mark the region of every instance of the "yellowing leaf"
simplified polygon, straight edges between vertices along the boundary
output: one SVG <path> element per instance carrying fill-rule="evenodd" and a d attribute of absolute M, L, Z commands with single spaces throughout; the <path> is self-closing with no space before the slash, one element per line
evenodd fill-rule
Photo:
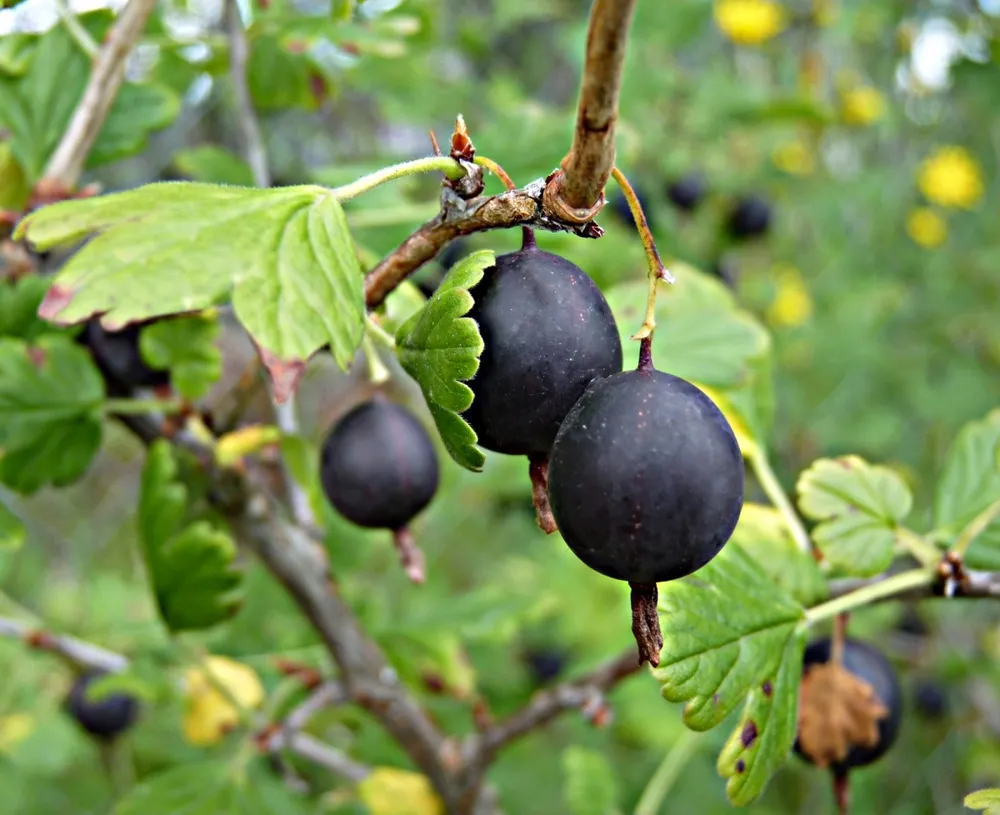
<path fill-rule="evenodd" d="M 443 803 L 437 795 L 427 777 L 421 774 L 390 767 L 378 767 L 358 785 L 359 796 L 372 815 L 443 815 L 444 811 Z"/>
<path fill-rule="evenodd" d="M 277 427 L 264 425 L 251 425 L 234 431 L 221 437 L 215 446 L 215 457 L 218 464 L 224 467 L 232 466 L 244 457 L 258 451 L 267 445 L 279 442 L 281 438 L 281 432 Z"/>
<path fill-rule="evenodd" d="M 216 685 L 226 689 L 228 695 L 244 709 L 252 709 L 258 707 L 264 699 L 264 689 L 256 672 L 251 667 L 225 657 L 211 656 L 205 660 L 204 666 L 193 667 L 186 672 L 184 684 L 185 688 L 186 706 L 183 727 L 186 739 L 196 745 L 205 746 L 217 743 L 240 722 L 240 712 Z"/>

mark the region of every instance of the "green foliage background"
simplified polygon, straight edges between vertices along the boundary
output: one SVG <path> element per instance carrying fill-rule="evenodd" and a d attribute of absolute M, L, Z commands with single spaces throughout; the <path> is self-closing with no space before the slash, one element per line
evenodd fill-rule
<path fill-rule="evenodd" d="M 881 477 L 914 495 L 873 509 L 871 537 L 852 541 L 870 555 L 893 522 L 956 532 L 990 500 L 998 485 L 972 477 L 980 496 L 947 452 L 958 439 L 981 453 L 996 445 L 995 413 L 1000 404 L 1000 19 L 983 2 L 841 2 L 828 26 L 813 23 L 812 2 L 787 3 L 802 22 L 759 48 L 736 47 L 713 24 L 709 0 L 640 1 L 622 97 L 618 163 L 638 183 L 661 251 L 682 282 L 662 298 L 656 362 L 662 367 L 719 389 L 736 403 L 787 487 L 817 458 L 853 454 L 891 469 Z M 276 178 L 283 184 L 343 185 L 376 167 L 428 153 L 427 128 L 443 139 L 461 111 L 480 152 L 495 159 L 521 184 L 550 173 L 564 155 L 571 138 L 588 3 L 583 0 L 366 0 L 349 23 L 320 3 L 307 15 L 285 1 L 253 6 L 250 82 Z M 366 533 L 339 519 L 317 496 L 314 449 L 331 423 L 368 393 L 364 364 L 345 374 L 321 354 L 308 367 L 300 398 L 304 439 L 288 441 L 289 461 L 308 483 L 344 595 L 445 729 L 471 730 L 470 693 L 481 694 L 498 716 L 524 703 L 537 687 L 524 657 L 533 648 L 565 655 L 565 676 L 589 668 L 628 645 L 627 588 L 587 571 L 556 538 L 546 539 L 533 523 L 526 462 L 488 455 L 480 475 L 458 468 L 442 450 L 442 490 L 414 528 L 427 557 L 428 584 L 409 588 L 387 536 Z M 137 534 L 142 447 L 113 422 L 92 462 L 99 384 L 84 378 L 53 422 L 66 433 L 85 436 L 67 450 L 6 449 L 2 469 L 28 450 L 35 464 L 62 455 L 63 473 L 23 465 L 3 477 L 2 503 L 27 529 L 0 536 L 0 615 L 28 614 L 46 625 L 130 654 L 158 701 L 136 731 L 129 754 L 139 777 L 198 759 L 220 759 L 233 747 L 196 748 L 185 742 L 165 663 L 174 644 L 149 588 Z M 960 813 L 963 794 L 1000 783 L 998 616 L 990 603 L 922 604 L 926 637 L 898 630 L 899 603 L 857 612 L 852 633 L 877 643 L 900 667 L 908 703 L 903 733 L 892 754 L 854 778 L 855 812 L 896 815 Z M 160 178 L 250 184 L 241 158 L 223 39 L 198 4 L 164 2 L 152 20 L 142 80 L 128 85 L 90 161 L 89 178 L 122 190 Z M 606 729 L 570 714 L 503 753 L 491 775 L 507 811 L 519 815 L 630 813 L 663 756 L 687 737 L 679 707 L 661 699 L 658 685 L 643 675 L 614 690 L 614 720 Z M 58 708 L 70 678 L 19 644 L 0 639 L 0 814 L 107 813 L 112 793 L 98 754 Z M 18 210 L 44 165 L 42 150 L 58 139 L 79 88 L 45 72 L 52 65 L 86 64 L 78 45 L 58 26 L 29 64 L 25 35 L 0 37 L 0 206 Z M 328 668 L 316 638 L 280 587 L 251 557 L 237 615 L 210 631 L 186 639 L 257 668 L 269 692 L 281 685 L 272 657 L 283 655 Z M 918 164 L 940 144 L 963 144 L 981 165 L 985 194 L 974 210 L 944 212 L 950 234 L 943 245 L 930 251 L 913 242 L 905 230 L 907 214 L 921 204 Z M 620 313 L 642 309 L 643 250 L 633 232 L 607 209 L 600 242 L 539 234 L 541 247 L 570 257 L 599 281 Z M 437 176 L 389 185 L 344 206 L 365 267 L 437 210 Z M 715 761 L 740 713 L 700 738 L 659 812 L 729 812 Z M 966 40 L 945 89 L 903 85 L 913 33 L 946 19 Z M 818 813 L 829 808 L 828 778 L 791 758 L 747 812 Z M 367 763 L 406 766 L 405 755 L 367 718 L 348 710 L 330 710 L 315 724 L 316 732 Z M 42 295 L 27 282 L 0 296 L 0 365 L 14 367 L 40 330 L 27 316 Z M 723 247 L 720 225 L 732 196 L 758 190 L 774 202 L 775 227 L 766 241 Z M 862 129 L 839 120 L 837 80 L 847 70 L 881 91 L 887 110 L 879 121 Z M 206 404 L 219 407 L 253 352 L 243 335 L 224 318 L 220 378 Z M 672 210 L 665 197 L 666 182 L 693 167 L 706 173 L 709 197 L 693 217 Z M 795 326 L 774 322 L 783 268 L 795 267 L 806 287 L 811 314 Z M 943 720 L 920 716 L 913 703 L 917 680 L 942 682 L 951 704 Z M 815 168 L 809 175 L 786 173 L 772 161 L 774 149 L 792 140 L 805 146 Z M 191 392 L 204 393 L 217 368 L 211 355 L 184 358 L 171 350 L 168 335 L 159 356 L 198 367 Z M 417 387 L 394 360 L 392 392 L 432 422 Z M 31 712 L 33 733 L 6 749 L 3 722 L 13 714 Z M 198 545 L 227 553 L 229 541 L 191 509 Z M 477 235 L 465 244 L 498 252 L 514 249 L 520 233 Z M 364 806 L 350 797 L 328 796 L 308 810 L 316 813 L 361 813 Z M 707 273 L 725 250 L 737 278 L 730 294 Z M 802 84 L 805 55 L 818 55 L 823 69 L 812 89 Z M 44 340 L 54 360 L 79 351 L 57 334 Z M 977 566 L 996 567 L 995 534 L 979 547 Z M 836 507 L 817 501 L 816 523 L 837 523 Z M 428 672 L 442 678 L 453 694 L 435 695 L 425 687 Z M 108 20 L 100 13 L 82 18 L 97 39 Z M 41 486 L 72 478 L 89 463 L 84 479 L 62 489 Z M 1 414 L 0 444 L 21 413 Z M 257 400 L 249 416 L 271 421 L 265 401 Z M 434 263 L 416 277 L 430 280 L 442 270 Z"/>

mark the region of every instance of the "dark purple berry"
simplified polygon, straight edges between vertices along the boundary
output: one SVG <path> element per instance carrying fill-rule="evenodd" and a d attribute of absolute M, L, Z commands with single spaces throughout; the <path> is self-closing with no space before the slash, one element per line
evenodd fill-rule
<path fill-rule="evenodd" d="M 591 381 L 622 370 L 622 349 L 616 322 L 602 293 L 586 273 L 568 260 L 529 245 L 524 249 L 497 257 L 495 266 L 487 269 L 481 282 L 471 290 L 476 303 L 468 315 L 477 322 L 485 345 L 475 377 L 467 383 L 474 392 L 474 401 L 463 416 L 478 434 L 479 444 L 488 450 L 515 455 L 548 454 L 563 419 Z"/>
<path fill-rule="evenodd" d="M 841 762 L 830 765 L 835 776 L 843 776 L 853 768 L 869 765 L 886 753 L 898 737 L 902 719 L 902 694 L 896 673 L 887 658 L 873 647 L 865 643 L 848 638 L 844 643 L 841 667 L 870 686 L 879 702 L 888 710 L 887 715 L 878 721 L 878 742 L 871 747 L 857 745 L 850 747 L 847 757 Z M 805 650 L 803 660 L 804 675 L 812 665 L 826 664 L 830 660 L 832 643 L 830 637 L 810 643 Z M 794 748 L 796 753 L 811 763 L 796 740 Z"/>
<path fill-rule="evenodd" d="M 552 450 L 548 472 L 550 505 L 565 542 L 585 564 L 604 575 L 635 584 L 653 584 L 689 575 L 712 560 L 730 538 L 742 509 L 744 496 L 744 464 L 739 445 L 726 418 L 704 392 L 685 380 L 650 368 L 619 373 L 593 382 L 563 421 Z"/>
<path fill-rule="evenodd" d="M 536 648 L 525 652 L 524 659 L 537 685 L 543 685 L 553 681 L 562 673 L 566 662 L 566 656 L 563 652 L 550 648 Z"/>
<path fill-rule="evenodd" d="M 919 679 L 914 682 L 913 691 L 914 706 L 918 713 L 925 718 L 930 720 L 939 719 L 946 715 L 949 706 L 947 694 L 942 684 L 930 679 Z"/>
<path fill-rule="evenodd" d="M 98 319 L 94 318 L 88 322 L 79 338 L 80 342 L 90 348 L 96 364 L 106 378 L 123 389 L 140 387 L 151 388 L 166 386 L 170 380 L 169 371 L 152 369 L 143 359 L 139 347 L 139 337 L 141 329 L 148 323 L 136 323 L 117 331 L 108 331 L 101 326 Z"/>
<path fill-rule="evenodd" d="M 135 723 L 139 712 L 139 704 L 137 699 L 126 694 L 116 693 L 104 694 L 98 699 L 88 698 L 87 691 L 91 684 L 102 676 L 99 672 L 79 676 L 74 683 L 65 701 L 66 710 L 86 732 L 99 739 L 110 740 L 121 734 Z"/>
<path fill-rule="evenodd" d="M 693 212 L 703 199 L 705 192 L 705 182 L 700 173 L 691 173 L 668 184 L 666 189 L 667 197 L 675 207 L 686 212 Z"/>
<path fill-rule="evenodd" d="M 422 424 L 407 409 L 381 398 L 376 398 L 354 408 L 335 424 L 322 446 L 320 472 L 322 487 L 332 506 L 348 520 L 363 527 L 399 530 L 428 505 L 435 493 L 439 482 L 438 460 L 433 444 Z"/>
<path fill-rule="evenodd" d="M 764 235 L 770 228 L 772 213 L 770 205 L 761 197 L 752 194 L 739 199 L 730 214 L 728 224 L 728 230 L 733 237 L 739 239 L 748 239 Z"/>

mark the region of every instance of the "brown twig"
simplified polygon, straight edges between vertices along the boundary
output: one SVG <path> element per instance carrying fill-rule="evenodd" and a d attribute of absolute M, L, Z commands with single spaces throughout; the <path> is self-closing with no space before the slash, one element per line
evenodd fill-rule
<path fill-rule="evenodd" d="M 70 636 L 55 634 L 9 618 L 0 618 L 0 636 L 19 639 L 32 648 L 53 653 L 63 658 L 79 670 L 101 672 L 118 673 L 127 669 L 130 661 L 124 656 Z"/>
<path fill-rule="evenodd" d="M 580 222 L 592 219 L 604 204 L 603 192 L 611 172 L 615 155 L 615 125 L 618 114 L 618 102 L 628 35 L 635 8 L 635 0 L 595 0 L 592 6 L 587 39 L 585 65 L 578 105 L 578 113 L 572 148 L 562 162 L 560 170 L 552 178 L 546 192 L 546 201 L 552 211 L 569 222 Z"/>
<path fill-rule="evenodd" d="M 93 144 L 97 137 L 124 81 L 126 61 L 141 35 L 156 4 L 156 0 L 130 0 L 111 29 L 93 65 L 87 85 L 62 138 L 46 167 L 37 195 L 43 199 L 58 192 L 67 193 L 76 187 Z"/>

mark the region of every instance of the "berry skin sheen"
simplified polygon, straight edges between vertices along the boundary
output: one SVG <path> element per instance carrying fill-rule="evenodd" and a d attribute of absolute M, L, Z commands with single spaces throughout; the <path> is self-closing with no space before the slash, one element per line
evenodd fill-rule
<path fill-rule="evenodd" d="M 681 378 L 650 368 L 624 372 L 593 382 L 563 422 L 552 450 L 549 469 L 549 499 L 558 527 L 570 549 L 588 566 L 606 576 L 636 584 L 653 584 L 692 574 L 715 557 L 731 536 L 742 509 L 744 493 L 744 464 L 739 445 L 725 417 L 704 392 Z"/>
<path fill-rule="evenodd" d="M 86 732 L 98 739 L 109 740 L 113 739 L 131 727 L 138 717 L 140 703 L 133 697 L 125 694 L 115 693 L 104 695 L 98 700 L 87 699 L 87 688 L 102 675 L 93 673 L 79 676 L 68 694 L 65 705 L 68 712 Z"/>
<path fill-rule="evenodd" d="M 474 401 L 463 416 L 477 434 L 480 447 L 510 455 L 548 455 L 562 420 L 593 379 L 621 371 L 622 350 L 616 323 L 602 292 L 585 272 L 565 258 L 540 250 L 527 240 L 525 249 L 499 256 L 471 292 L 476 302 L 468 316 L 476 320 L 485 345 L 475 377 L 467 383 L 474 392 Z"/>
<path fill-rule="evenodd" d="M 321 482 L 328 500 L 341 515 L 361 527 L 399 530 L 430 503 L 437 489 L 439 478 L 437 455 L 432 442 L 421 423 L 407 409 L 381 398 L 376 398 L 354 408 L 333 427 L 323 445 L 321 453 Z"/>

